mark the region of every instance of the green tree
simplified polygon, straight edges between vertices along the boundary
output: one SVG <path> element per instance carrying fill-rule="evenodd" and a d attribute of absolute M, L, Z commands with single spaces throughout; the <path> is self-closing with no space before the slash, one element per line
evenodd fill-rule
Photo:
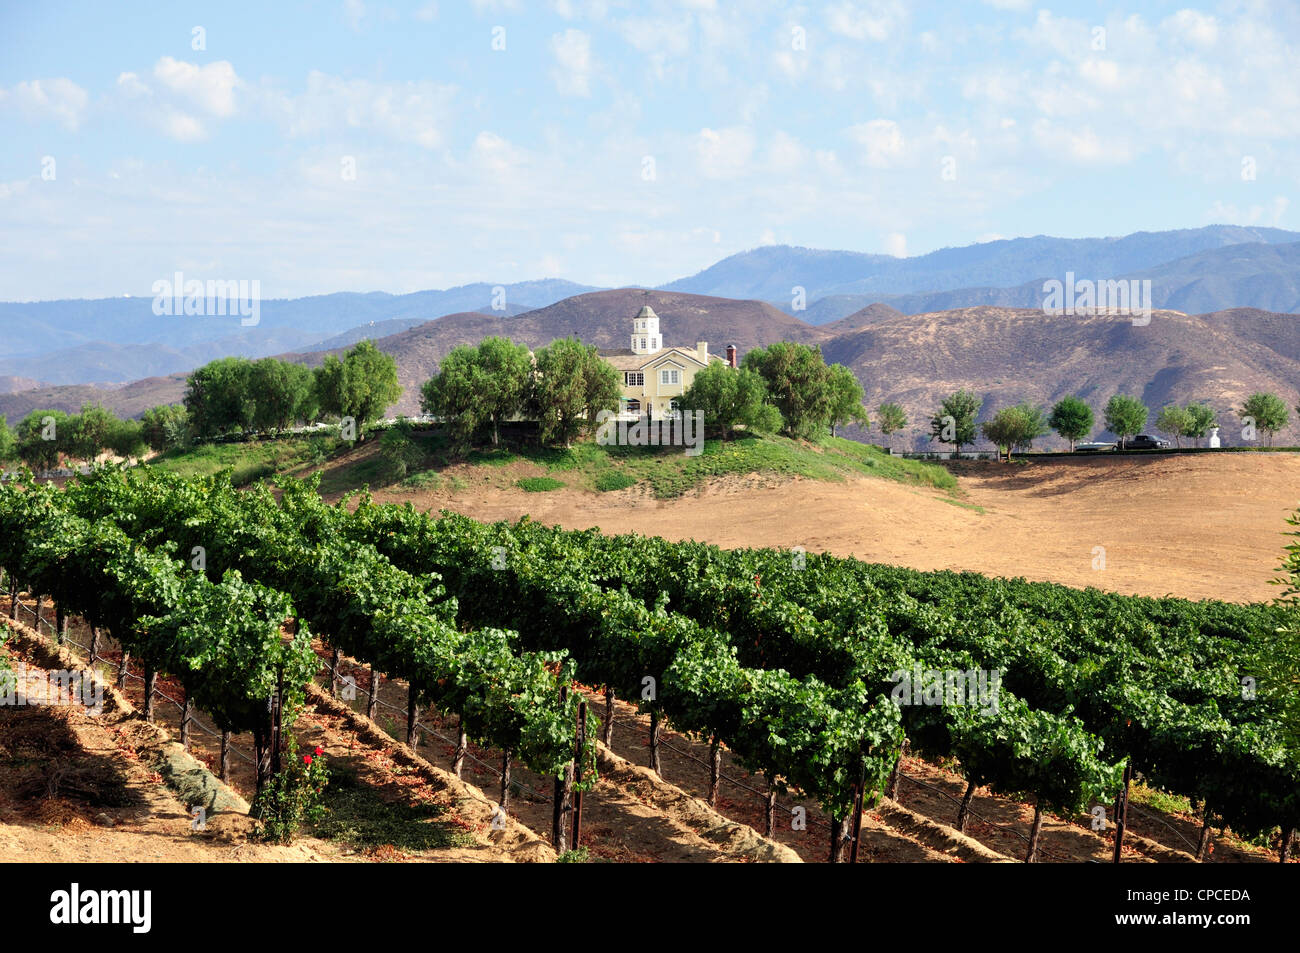
<path fill-rule="evenodd" d="M 1289 411 L 1284 401 L 1276 395 L 1268 392 L 1258 392 L 1251 395 L 1237 412 L 1239 417 L 1250 427 L 1253 423 L 1254 429 L 1267 435 L 1269 447 L 1273 445 L 1274 434 L 1288 425 Z"/>
<path fill-rule="evenodd" d="M 834 364 L 829 366 L 830 411 L 829 420 L 832 436 L 835 436 L 835 427 L 852 423 L 864 428 L 869 425 L 868 415 L 862 403 L 864 396 L 863 388 L 851 370 L 844 365 Z"/>
<path fill-rule="evenodd" d="M 1070 452 L 1074 451 L 1076 441 L 1081 440 L 1090 434 L 1094 425 L 1094 415 L 1090 406 L 1078 396 L 1065 396 L 1054 405 L 1047 422 L 1061 437 L 1069 442 Z"/>
<path fill-rule="evenodd" d="M 594 428 L 599 410 L 617 410 L 620 393 L 618 375 L 612 366 L 598 356 L 596 349 L 574 338 L 557 339 L 537 352 L 533 393 L 533 407 L 539 422 L 543 442 L 568 447 L 584 428 Z"/>
<path fill-rule="evenodd" d="M 889 440 L 894 432 L 900 431 L 907 425 L 908 421 L 903 408 L 899 404 L 891 402 L 883 402 L 878 407 L 876 412 L 879 428 L 892 446 L 892 440 Z"/>
<path fill-rule="evenodd" d="M 962 389 L 950 395 L 942 401 L 939 410 L 931 419 L 931 440 L 954 444 L 954 456 L 959 455 L 961 446 L 973 444 L 976 438 L 977 430 L 976 420 L 983 402 L 982 398 L 969 391 Z"/>
<path fill-rule="evenodd" d="M 1209 405 L 1192 403 L 1187 406 L 1189 417 L 1188 425 L 1181 435 L 1195 439 L 1201 439 L 1206 437 L 1212 429 L 1219 426 L 1216 413 Z"/>
<path fill-rule="evenodd" d="M 295 422 L 314 416 L 314 376 L 307 367 L 269 357 L 253 362 L 248 370 L 248 384 L 253 400 L 251 423 L 254 428 L 264 431 L 285 429 Z"/>
<path fill-rule="evenodd" d="M 981 425 L 982 435 L 997 447 L 1000 455 L 1004 454 L 1009 462 L 1013 449 L 1027 440 L 1032 440 L 1031 433 L 1035 426 L 1032 417 L 1023 404 L 1001 409 L 990 419 Z"/>
<path fill-rule="evenodd" d="M 33 470 L 39 472 L 52 469 L 58 465 L 60 454 L 68 452 L 71 436 L 69 424 L 70 418 L 66 412 L 59 410 L 34 410 L 21 420 L 16 429 L 17 452 L 20 459 Z"/>
<path fill-rule="evenodd" d="M 1181 446 L 1181 437 L 1185 435 L 1193 423 L 1192 416 L 1188 408 L 1172 405 L 1164 406 L 1157 416 L 1155 426 L 1161 432 L 1173 436 L 1176 446 Z"/>
<path fill-rule="evenodd" d="M 789 342 L 778 342 L 766 347 L 755 348 L 745 355 L 743 366 L 760 374 L 766 382 L 769 398 L 779 411 L 787 434 L 793 437 L 810 438 L 824 432 L 831 422 L 834 399 L 831 371 L 817 347 Z"/>
<path fill-rule="evenodd" d="M 0 463 L 15 459 L 17 455 L 16 439 L 12 430 L 8 427 L 6 417 L 0 414 Z"/>
<path fill-rule="evenodd" d="M 1022 431 L 1019 438 L 1014 445 L 1015 449 L 1026 451 L 1032 449 L 1032 444 L 1034 440 L 1049 433 L 1052 429 L 1048 421 L 1044 408 L 1039 405 L 1028 402 L 1022 402 L 1014 406 L 1023 420 Z"/>
<path fill-rule="evenodd" d="M 88 462 L 93 462 L 107 447 L 109 438 L 115 425 L 120 422 L 115 415 L 101 406 L 85 404 L 79 414 L 73 416 L 68 420 L 69 436 L 66 448 L 71 457 Z"/>
<path fill-rule="evenodd" d="M 1149 409 L 1136 397 L 1118 394 L 1111 397 L 1106 406 L 1104 413 L 1104 421 L 1107 429 L 1120 438 L 1121 447 L 1126 446 L 1127 438 L 1140 433 L 1145 426 L 1149 415 Z"/>
<path fill-rule="evenodd" d="M 489 337 L 476 346 L 461 346 L 453 349 L 442 361 L 437 375 L 422 385 L 421 404 L 423 411 L 442 417 L 449 432 L 461 444 L 468 443 L 473 433 L 490 423 L 492 444 L 499 444 L 500 424 L 523 409 L 529 397 L 532 383 L 532 360 L 527 348 L 502 337 Z"/>
<path fill-rule="evenodd" d="M 367 425 L 379 418 L 387 408 L 401 397 L 401 388 L 398 381 L 396 363 L 393 357 L 378 350 L 370 340 L 363 340 L 350 349 L 341 361 L 331 355 L 315 374 L 317 401 L 322 412 L 343 417 L 352 417 L 356 423 L 359 436 L 363 433 Z"/>
<path fill-rule="evenodd" d="M 189 442 L 183 439 L 177 440 L 178 436 L 182 437 L 188 433 L 188 413 L 183 405 L 161 405 L 145 410 L 141 420 L 144 440 L 149 447 L 157 452 Z"/>
<path fill-rule="evenodd" d="M 138 421 L 131 419 L 115 420 L 107 436 L 106 445 L 114 454 L 128 461 L 132 458 L 140 458 L 147 448 L 143 425 Z"/>
<path fill-rule="evenodd" d="M 207 439 L 234 431 L 245 431 L 251 427 L 256 406 L 251 381 L 252 361 L 239 357 L 227 357 L 210 362 L 192 372 L 187 379 L 183 401 L 193 433 L 200 439 Z"/>
<path fill-rule="evenodd" d="M 722 363 L 714 363 L 696 373 L 690 386 L 679 400 L 679 406 L 685 412 L 702 411 L 706 432 L 730 440 L 737 425 L 751 432 L 772 432 L 780 429 L 782 421 L 778 410 L 769 402 L 765 380 L 756 372 L 746 368 L 734 369 Z"/>

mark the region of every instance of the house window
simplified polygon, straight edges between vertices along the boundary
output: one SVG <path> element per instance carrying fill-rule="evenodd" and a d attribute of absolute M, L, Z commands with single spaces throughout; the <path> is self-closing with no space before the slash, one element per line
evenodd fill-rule
<path fill-rule="evenodd" d="M 640 338 L 640 347 L 643 351 L 647 349 L 647 338 Z"/>
<path fill-rule="evenodd" d="M 680 383 L 680 372 L 675 369 L 665 369 L 661 371 L 661 385 L 675 385 Z"/>
<path fill-rule="evenodd" d="M 641 410 L 640 401 L 635 399 L 628 399 L 626 402 L 626 413 L 639 415 Z"/>
<path fill-rule="evenodd" d="M 625 372 L 625 386 L 644 386 L 644 376 L 643 372 Z"/>

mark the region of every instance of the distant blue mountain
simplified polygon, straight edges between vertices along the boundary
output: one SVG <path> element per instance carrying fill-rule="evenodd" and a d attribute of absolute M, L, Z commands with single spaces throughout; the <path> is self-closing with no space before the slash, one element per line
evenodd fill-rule
<path fill-rule="evenodd" d="M 1065 239 L 1040 236 L 982 243 L 958 248 L 947 248 L 912 258 L 770 245 L 733 255 L 696 274 L 664 285 L 663 290 L 764 300 L 791 312 L 794 287 L 804 288 L 810 321 L 823 324 L 852 312 L 841 308 L 812 310 L 817 300 L 833 296 L 860 296 L 863 301 L 890 301 L 890 296 L 984 288 L 1009 288 L 1071 271 L 1094 278 L 1111 278 L 1136 272 L 1202 252 L 1247 243 L 1280 244 L 1300 242 L 1300 233 L 1279 229 L 1215 225 L 1202 228 L 1160 232 L 1141 232 L 1118 238 Z M 1252 304 L 1244 301 L 1217 300 L 1203 311 Z"/>

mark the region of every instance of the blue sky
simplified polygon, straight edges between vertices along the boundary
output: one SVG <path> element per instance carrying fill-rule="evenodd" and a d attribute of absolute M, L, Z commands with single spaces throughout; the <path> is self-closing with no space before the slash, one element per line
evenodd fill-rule
<path fill-rule="evenodd" d="M 848 0 L 803 4 L 701 0 L 594 0 L 116 4 L 0 2 L 0 300 L 143 294 L 162 276 L 258 279 L 267 298 L 351 290 L 399 291 L 558 276 L 598 285 L 658 284 L 696 271 L 729 254 L 770 242 L 907 255 L 994 238 L 1044 234 L 1078 237 L 1227 223 L 1299 227 L 1294 201 L 1300 174 L 1300 8 L 1293 2 L 1035 4 L 1018 0 L 948 3 Z"/>

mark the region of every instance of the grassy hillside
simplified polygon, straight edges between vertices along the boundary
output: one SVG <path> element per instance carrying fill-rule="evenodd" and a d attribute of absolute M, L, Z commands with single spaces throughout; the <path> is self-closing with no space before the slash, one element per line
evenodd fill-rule
<path fill-rule="evenodd" d="M 840 482 L 848 476 L 869 476 L 952 491 L 957 480 L 942 466 L 890 456 L 877 448 L 840 438 L 826 438 L 813 444 L 775 436 L 741 437 L 729 442 L 707 441 L 702 455 L 688 457 L 681 448 L 605 447 L 586 440 L 565 451 L 530 446 L 471 451 L 466 457 L 453 456 L 441 434 L 427 430 L 414 438 L 423 458 L 400 477 L 395 474 L 382 454 L 377 438 L 354 448 L 328 436 L 200 447 L 165 454 L 154 463 L 186 476 L 210 474 L 229 467 L 240 485 L 282 473 L 301 475 L 319 468 L 322 472 L 322 492 L 344 492 L 364 486 L 458 491 L 470 485 L 514 487 L 538 493 L 565 488 L 604 493 L 638 486 L 660 499 L 674 498 L 716 477 L 754 473 Z"/>

